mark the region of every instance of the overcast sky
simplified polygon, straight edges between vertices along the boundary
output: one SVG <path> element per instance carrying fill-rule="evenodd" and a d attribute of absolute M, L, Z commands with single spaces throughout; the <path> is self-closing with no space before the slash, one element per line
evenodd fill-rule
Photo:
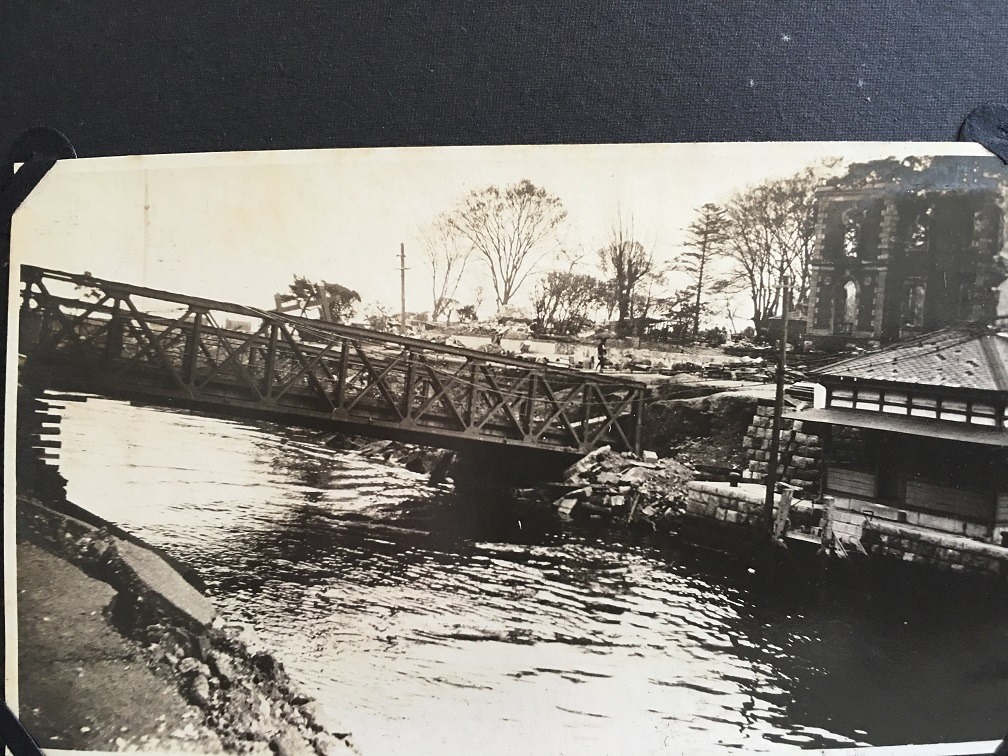
<path fill-rule="evenodd" d="M 417 311 L 431 308 L 430 276 L 423 266 L 416 231 L 471 189 L 528 179 L 560 197 L 568 212 L 565 247 L 586 253 L 584 272 L 591 272 L 618 208 L 634 217 L 637 234 L 654 245 L 656 258 L 673 263 L 681 250 L 684 230 L 698 205 L 726 200 L 734 192 L 767 178 L 786 176 L 828 156 L 852 161 L 912 154 L 985 154 L 979 147 L 960 144 L 827 143 L 640 145 L 359 149 L 80 159 L 58 163 L 16 213 L 12 241 L 13 256 L 23 262 L 261 307 L 273 307 L 273 294 L 286 288 L 295 273 L 357 289 L 365 303 L 378 300 L 395 312 L 399 309 L 398 245 L 405 242 L 407 259 L 407 309 Z M 465 303 L 477 284 L 485 288 L 483 313 L 493 312 L 493 291 L 476 258 L 458 298 Z M 533 288 L 530 280 L 516 300 L 524 305 Z"/>

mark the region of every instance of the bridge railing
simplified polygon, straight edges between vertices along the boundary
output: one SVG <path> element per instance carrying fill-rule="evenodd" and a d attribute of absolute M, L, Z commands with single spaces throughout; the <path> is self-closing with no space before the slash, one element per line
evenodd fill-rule
<path fill-rule="evenodd" d="M 580 453 L 607 443 L 618 449 L 640 451 L 645 388 L 642 384 L 600 374 L 560 368 L 407 337 L 317 321 L 249 307 L 23 265 L 20 348 L 34 363 L 46 365 L 63 388 L 142 397 L 224 409 L 230 407 L 334 421 L 359 427 L 371 426 L 445 438 L 468 439 Z M 243 328 L 228 322 L 230 315 L 242 319 Z"/>

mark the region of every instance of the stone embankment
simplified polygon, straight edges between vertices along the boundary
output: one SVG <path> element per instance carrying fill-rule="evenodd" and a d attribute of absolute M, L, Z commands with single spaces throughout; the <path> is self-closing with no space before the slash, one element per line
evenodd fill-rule
<path fill-rule="evenodd" d="M 111 534 L 110 530 L 70 517 L 26 494 L 18 494 L 18 537 L 76 566 L 87 575 L 114 588 L 114 597 L 104 611 L 106 621 L 130 642 L 156 676 L 174 686 L 186 700 L 203 714 L 203 725 L 213 731 L 224 749 L 238 753 L 275 753 L 288 756 L 323 756 L 355 752 L 346 733 L 329 732 L 322 719 L 318 702 L 300 692 L 273 655 L 251 651 L 217 615 L 211 601 L 187 582 L 174 568 L 149 549 Z M 58 632 L 72 648 L 74 632 L 66 617 L 45 617 L 47 627 L 22 627 L 20 643 L 32 643 L 33 633 Z M 165 723 L 168 731 L 163 737 L 144 735 L 142 741 L 117 739 L 110 745 L 153 747 L 180 743 L 169 736 L 173 723 Z M 79 675 L 114 674 L 114 669 L 89 657 L 80 660 Z M 123 700 L 121 709 L 128 720 L 128 700 Z M 93 655 L 95 649 L 80 649 L 83 656 Z M 28 678 L 45 671 L 28 670 Z M 124 721 L 123 733 L 132 722 Z M 128 699 L 131 692 L 120 691 Z"/>
<path fill-rule="evenodd" d="M 24 608 L 41 612 L 34 623 L 19 610 L 19 680 L 27 684 L 21 699 L 34 701 L 27 714 L 38 730 L 48 731 L 43 745 L 79 750 L 83 748 L 184 750 L 215 739 L 228 752 L 315 756 L 354 752 L 348 733 L 329 731 L 322 719 L 320 705 L 298 689 L 272 654 L 251 651 L 233 628 L 226 627 L 209 599 L 199 591 L 203 581 L 189 568 L 67 500 L 64 477 L 44 460 L 55 443 L 46 440 L 58 430 L 59 417 L 50 411 L 60 406 L 19 384 L 17 436 L 17 497 L 18 585 Z M 139 732 L 138 700 L 163 709 L 158 725 L 145 719 L 150 731 Z M 83 615 L 81 606 L 96 606 L 95 596 L 75 596 L 71 591 L 83 588 L 96 595 L 109 596 L 110 602 Z M 66 710 L 73 707 L 89 724 L 70 723 Z M 141 658 L 146 673 L 137 675 L 134 658 Z M 197 717 L 184 723 L 168 721 L 174 716 Z M 51 656 L 27 653 L 47 647 Z M 118 678 L 135 688 L 116 688 Z M 29 659 L 39 668 L 23 668 Z"/>
<path fill-rule="evenodd" d="M 733 487 L 723 482 L 694 481 L 689 484 L 685 508 L 686 515 L 706 518 L 717 522 L 746 527 L 756 532 L 766 532 L 768 526 L 764 512 L 765 486 L 751 483 L 739 483 Z M 823 505 L 804 500 L 794 499 L 786 512 L 788 519 L 788 529 L 793 530 L 807 526 L 818 526 L 825 511 Z M 774 499 L 775 513 L 780 511 L 781 495 L 777 494 Z"/>
<path fill-rule="evenodd" d="M 824 443 L 819 435 L 807 432 L 802 422 L 784 418 L 781 422 L 778 464 L 776 468 L 776 479 L 794 487 L 802 494 L 813 496 L 819 493 L 821 475 L 820 470 Z M 768 474 L 774 409 L 772 405 L 762 404 L 755 408 L 755 413 L 742 443 L 748 459 L 747 471 L 752 479 L 762 482 Z"/>
<path fill-rule="evenodd" d="M 941 532 L 909 524 L 892 522 L 884 519 L 870 519 L 862 527 L 862 536 L 858 544 L 866 553 L 953 573 L 967 573 L 1002 578 L 1008 575 L 1008 548 L 967 537 Z"/>

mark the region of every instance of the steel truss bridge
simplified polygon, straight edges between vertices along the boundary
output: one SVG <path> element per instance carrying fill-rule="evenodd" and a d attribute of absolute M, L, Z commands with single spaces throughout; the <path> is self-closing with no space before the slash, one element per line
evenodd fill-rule
<path fill-rule="evenodd" d="M 22 297 L 19 321 L 19 352 L 26 357 L 22 374 L 40 387 L 198 410 L 228 417 L 251 417 L 459 450 L 550 452 L 576 456 L 608 443 L 616 450 L 640 451 L 646 386 L 616 377 L 554 367 L 361 328 L 326 323 L 264 310 L 31 266 L 21 266 Z"/>

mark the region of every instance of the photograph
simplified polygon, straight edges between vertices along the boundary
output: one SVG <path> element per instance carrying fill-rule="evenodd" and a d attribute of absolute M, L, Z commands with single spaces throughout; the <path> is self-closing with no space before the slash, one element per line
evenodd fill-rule
<path fill-rule="evenodd" d="M 823 753 L 992 753 L 1006 733 L 1008 680 L 1008 166 L 977 144 L 879 142 L 698 143 L 365 148 L 94 157 L 58 160 L 13 214 L 8 309 L 4 503 L 6 701 L 44 751 L 303 755 Z"/>

